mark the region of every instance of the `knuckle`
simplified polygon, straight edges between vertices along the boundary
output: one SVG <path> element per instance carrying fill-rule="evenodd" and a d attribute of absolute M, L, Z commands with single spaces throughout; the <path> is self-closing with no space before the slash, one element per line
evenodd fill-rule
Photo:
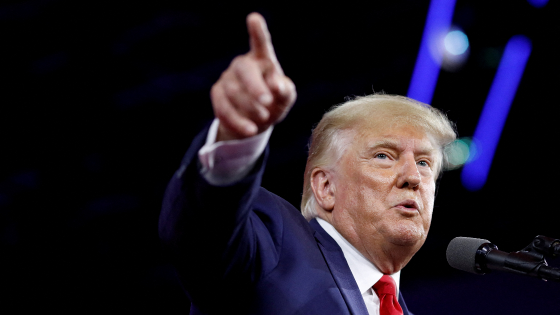
<path fill-rule="evenodd" d="M 211 96 L 216 96 L 217 92 L 218 93 L 217 89 L 220 87 L 218 87 L 219 83 L 214 83 L 211 88 L 210 91 Z"/>
<path fill-rule="evenodd" d="M 286 79 L 287 92 L 290 97 L 294 97 L 298 94 L 297 93 L 295 85 L 291 79 L 287 78 Z"/>
<path fill-rule="evenodd" d="M 234 97 L 240 92 L 240 88 L 238 84 L 230 81 L 224 84 L 225 93 L 229 99 L 230 98 Z"/>
<path fill-rule="evenodd" d="M 228 74 L 230 71 L 229 67 L 228 69 L 227 69 L 221 73 L 221 74 L 217 82 L 215 83 L 217 84 L 225 80 L 227 80 Z"/>
<path fill-rule="evenodd" d="M 210 93 L 210 97 L 212 101 L 212 102 L 215 106 L 215 102 L 217 101 L 219 94 L 218 88 L 219 89 L 217 82 L 216 84 L 215 83 L 211 88 Z"/>
<path fill-rule="evenodd" d="M 291 79 L 287 77 L 286 76 L 286 80 L 288 85 L 291 90 L 295 91 L 295 85 Z"/>
<path fill-rule="evenodd" d="M 221 121 L 222 121 L 226 124 L 232 124 L 230 123 L 231 117 L 230 119 L 231 115 L 229 115 L 227 110 L 223 107 L 219 107 L 214 110 L 214 113 L 216 117 L 217 118 Z"/>
<path fill-rule="evenodd" d="M 230 66 L 234 68 L 238 66 L 241 61 L 242 56 L 236 56 L 232 61 L 230 65 Z"/>
<path fill-rule="evenodd" d="M 231 63 L 231 67 L 236 70 L 242 69 L 246 63 L 247 57 L 246 55 L 239 55 L 234 58 Z"/>

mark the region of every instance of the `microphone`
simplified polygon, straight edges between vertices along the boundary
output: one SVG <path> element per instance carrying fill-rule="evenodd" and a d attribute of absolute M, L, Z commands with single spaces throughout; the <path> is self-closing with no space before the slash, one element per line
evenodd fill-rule
<path fill-rule="evenodd" d="M 538 235 L 528 247 L 521 251 L 509 253 L 498 250 L 498 247 L 487 240 L 483 239 L 463 237 L 456 237 L 449 244 L 446 252 L 447 260 L 450 266 L 457 269 L 477 274 L 484 274 L 494 270 L 503 271 L 540 278 L 544 280 L 549 280 L 560 281 L 560 269 L 549 267 L 544 258 L 544 254 L 549 254 L 555 257 L 560 251 L 560 241 Z"/>

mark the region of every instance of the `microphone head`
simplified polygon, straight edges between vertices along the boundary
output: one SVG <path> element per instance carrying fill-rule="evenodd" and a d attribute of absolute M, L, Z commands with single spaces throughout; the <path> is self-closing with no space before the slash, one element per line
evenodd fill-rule
<path fill-rule="evenodd" d="M 485 243 L 491 243 L 488 240 L 482 239 L 463 237 L 456 237 L 448 245 L 446 253 L 447 260 L 450 266 L 457 269 L 477 274 L 482 274 L 476 267 L 476 254 L 478 249 Z"/>

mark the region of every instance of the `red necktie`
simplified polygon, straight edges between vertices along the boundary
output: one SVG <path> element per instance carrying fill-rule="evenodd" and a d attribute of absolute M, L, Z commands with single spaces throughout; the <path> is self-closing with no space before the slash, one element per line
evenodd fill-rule
<path fill-rule="evenodd" d="M 402 309 L 398 302 L 396 295 L 396 285 L 392 277 L 387 275 L 383 275 L 381 279 L 372 287 L 380 299 L 380 315 L 403 315 Z"/>

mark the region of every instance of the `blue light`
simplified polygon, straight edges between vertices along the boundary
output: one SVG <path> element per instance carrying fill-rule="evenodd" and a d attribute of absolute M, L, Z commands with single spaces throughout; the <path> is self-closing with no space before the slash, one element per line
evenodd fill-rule
<path fill-rule="evenodd" d="M 457 30 L 449 32 L 445 37 L 444 43 L 446 50 L 450 53 L 454 55 L 460 55 L 466 52 L 469 46 L 469 41 L 467 36 L 462 31 Z"/>
<path fill-rule="evenodd" d="M 461 175 L 462 183 L 468 190 L 475 191 L 481 189 L 486 181 L 497 145 L 511 105 L 531 51 L 531 43 L 529 39 L 520 35 L 511 38 L 506 46 L 498 69 L 490 90 L 473 137 L 476 144 L 477 154 L 476 158 L 467 162 L 464 167 Z"/>
<path fill-rule="evenodd" d="M 528 0 L 529 3 L 535 7 L 540 8 L 545 6 L 548 2 L 548 0 Z"/>
<path fill-rule="evenodd" d="M 441 62 L 441 55 L 432 53 L 433 49 L 429 46 L 434 46 L 442 34 L 446 34 L 449 30 L 453 14 L 455 4 L 456 0 L 432 0 L 429 8 L 420 48 L 408 92 L 408 96 L 419 101 L 426 103 L 431 103 L 433 95 L 439 74 Z"/>

